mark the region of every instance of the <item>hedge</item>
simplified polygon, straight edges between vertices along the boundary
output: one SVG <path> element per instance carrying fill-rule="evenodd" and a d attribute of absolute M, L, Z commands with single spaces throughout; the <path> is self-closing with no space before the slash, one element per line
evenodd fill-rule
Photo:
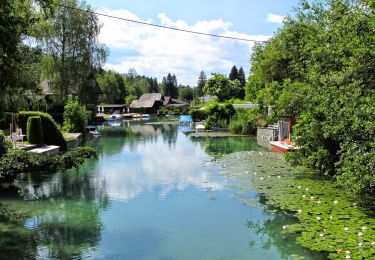
<path fill-rule="evenodd" d="M 42 128 L 41 117 L 39 116 L 30 116 L 27 121 L 27 138 L 29 143 L 31 144 L 35 144 L 42 145 L 43 143 L 43 132 Z"/>
<path fill-rule="evenodd" d="M 35 111 L 21 111 L 20 110 L 18 119 L 19 125 L 22 129 L 23 132 L 26 132 L 27 122 L 28 118 L 31 116 L 40 116 L 42 125 L 43 137 L 43 143 L 47 145 L 59 145 L 61 150 L 65 150 L 67 149 L 67 145 L 62 133 L 54 120 L 49 114 L 41 112 Z"/>

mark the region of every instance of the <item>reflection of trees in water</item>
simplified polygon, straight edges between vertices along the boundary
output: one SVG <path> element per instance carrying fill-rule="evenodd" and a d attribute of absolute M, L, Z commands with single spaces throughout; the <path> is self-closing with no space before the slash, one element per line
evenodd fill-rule
<path fill-rule="evenodd" d="M 273 246 L 277 247 L 282 259 L 290 259 L 291 256 L 301 256 L 305 259 L 314 259 L 318 260 L 327 258 L 327 255 L 322 253 L 309 250 L 297 244 L 296 241 L 298 234 L 294 233 L 288 233 L 283 231 L 283 227 L 297 223 L 297 219 L 288 215 L 280 213 L 273 213 L 276 211 L 266 205 L 266 198 L 262 193 L 255 197 L 257 197 L 259 204 L 263 205 L 270 210 L 269 215 L 273 217 L 264 221 L 254 221 L 251 219 L 247 219 L 246 226 L 254 232 L 258 236 L 258 241 L 251 240 L 247 243 L 251 249 L 259 245 L 263 250 L 268 251 Z"/>
<path fill-rule="evenodd" d="M 260 239 L 257 241 L 253 240 L 249 241 L 249 247 L 252 248 L 258 245 L 263 249 L 267 251 L 273 246 L 277 247 L 282 259 L 290 259 L 290 257 L 294 255 L 298 256 L 302 256 L 306 259 L 326 259 L 327 256 L 319 252 L 315 252 L 304 248 L 296 243 L 297 234 L 290 234 L 282 232 L 282 228 L 284 225 L 288 225 L 296 223 L 296 220 L 295 220 L 289 216 L 278 214 L 276 214 L 273 219 L 269 219 L 262 222 L 249 220 L 247 221 L 246 226 L 254 232 Z"/>
<path fill-rule="evenodd" d="M 78 173 L 71 171 L 63 174 L 57 173 L 52 175 L 32 174 L 27 175 L 24 179 L 16 181 L 9 190 L 17 191 L 18 194 L 7 194 L 6 204 L 9 205 L 0 212 L 0 219 L 5 220 L 0 229 L 0 247 L 2 251 L 1 255 L 9 259 L 57 258 L 62 259 L 74 257 L 80 257 L 83 253 L 96 246 L 101 236 L 102 224 L 99 215 L 101 211 L 107 207 L 109 202 L 105 187 L 105 182 L 97 178 L 96 174 L 91 174 L 89 170 L 85 170 Z M 23 227 L 25 223 L 28 228 Z M 24 217 L 25 213 L 29 217 Z"/>
<path fill-rule="evenodd" d="M 192 141 L 195 143 L 199 143 L 204 149 L 207 154 L 214 157 L 219 156 L 224 154 L 228 154 L 236 152 L 245 151 L 258 150 L 262 148 L 257 145 L 255 138 L 249 137 L 232 137 L 214 138 L 210 137 L 204 138 L 196 138 L 192 137 Z"/>

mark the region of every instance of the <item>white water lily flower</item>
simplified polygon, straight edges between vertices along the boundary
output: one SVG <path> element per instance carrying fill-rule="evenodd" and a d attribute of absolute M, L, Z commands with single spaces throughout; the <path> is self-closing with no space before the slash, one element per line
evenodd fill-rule
<path fill-rule="evenodd" d="M 305 198 L 306 196 L 307 195 L 302 195 L 302 198 Z"/>
<path fill-rule="evenodd" d="M 326 229 L 323 229 L 324 232 L 326 232 Z"/>
<path fill-rule="evenodd" d="M 301 189 L 301 186 L 296 187 L 299 189 Z"/>
<path fill-rule="evenodd" d="M 321 204 L 321 201 L 317 201 L 318 204 Z"/>
<path fill-rule="evenodd" d="M 362 226 L 362 231 L 366 231 L 368 229 L 365 225 L 363 228 Z"/>
<path fill-rule="evenodd" d="M 375 241 L 374 241 L 369 244 L 374 247 L 375 247 Z"/>
<path fill-rule="evenodd" d="M 364 234 L 361 232 L 360 231 L 357 235 L 359 236 L 357 237 L 363 237 Z"/>
<path fill-rule="evenodd" d="M 363 243 L 358 243 L 358 247 L 363 247 Z"/>
<path fill-rule="evenodd" d="M 350 255 L 346 255 L 345 258 L 346 259 L 351 259 L 351 256 Z"/>
<path fill-rule="evenodd" d="M 356 203 L 351 204 L 354 206 L 355 206 L 358 204 Z"/>
<path fill-rule="evenodd" d="M 348 255 L 352 254 L 351 253 L 351 251 L 348 250 L 344 252 L 347 254 Z"/>
<path fill-rule="evenodd" d="M 307 191 L 310 189 L 308 188 L 304 189 Z"/>
<path fill-rule="evenodd" d="M 319 216 L 315 218 L 319 221 L 321 220 L 321 217 L 320 218 Z"/>
<path fill-rule="evenodd" d="M 280 174 L 278 177 L 277 175 L 277 178 L 281 178 Z"/>
<path fill-rule="evenodd" d="M 344 227 L 344 231 L 347 232 L 349 231 L 349 228 L 348 227 Z"/>
<path fill-rule="evenodd" d="M 330 220 L 334 219 L 333 218 L 333 216 L 330 216 Z"/>
<path fill-rule="evenodd" d="M 314 200 L 314 196 L 310 196 L 310 199 L 313 200 Z"/>
<path fill-rule="evenodd" d="M 285 231 L 288 227 L 288 225 L 285 225 L 282 227 Z"/>
<path fill-rule="evenodd" d="M 260 176 L 260 180 L 263 180 L 265 178 L 261 177 Z"/>
<path fill-rule="evenodd" d="M 302 210 L 300 208 L 298 211 L 298 214 L 301 214 L 302 212 Z"/>
<path fill-rule="evenodd" d="M 323 238 L 324 236 L 325 235 L 321 233 L 320 236 L 320 238 Z"/>
<path fill-rule="evenodd" d="M 336 199 L 333 203 L 334 203 L 335 205 L 339 203 L 338 202 Z"/>

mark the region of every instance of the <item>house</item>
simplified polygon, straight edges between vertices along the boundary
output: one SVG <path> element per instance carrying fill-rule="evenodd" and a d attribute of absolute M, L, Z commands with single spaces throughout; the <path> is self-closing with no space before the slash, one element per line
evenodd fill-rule
<path fill-rule="evenodd" d="M 199 98 L 202 103 L 210 102 L 208 101 L 214 101 L 218 100 L 218 97 L 215 95 L 208 95 L 200 97 Z"/>
<path fill-rule="evenodd" d="M 162 106 L 163 106 L 164 98 L 160 93 L 145 93 L 138 99 L 140 100 L 134 100 L 130 105 L 129 109 L 131 113 L 154 114 L 156 114 L 158 109 Z"/>
<path fill-rule="evenodd" d="M 108 104 L 104 105 L 97 105 L 97 113 L 100 114 L 122 114 L 126 113 L 126 105 L 122 104 Z"/>
<path fill-rule="evenodd" d="M 164 107 L 170 108 L 181 107 L 187 107 L 190 105 L 187 102 L 181 101 L 177 99 L 171 98 L 170 96 L 166 96 L 164 97 L 164 101 L 163 103 Z"/>

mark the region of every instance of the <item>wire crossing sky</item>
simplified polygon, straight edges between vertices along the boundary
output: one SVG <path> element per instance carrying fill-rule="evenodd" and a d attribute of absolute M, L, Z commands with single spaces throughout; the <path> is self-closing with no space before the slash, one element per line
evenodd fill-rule
<path fill-rule="evenodd" d="M 212 37 L 223 38 L 233 40 L 243 41 L 250 42 L 257 42 L 261 43 L 267 41 L 259 40 L 242 38 L 227 36 L 215 34 L 201 32 L 189 30 L 182 29 L 174 27 L 172 27 L 150 23 L 148 23 L 131 19 L 115 16 L 101 13 L 89 10 L 74 7 L 66 5 L 61 4 L 57 4 L 63 7 L 72 9 L 97 15 L 114 19 L 122 20 L 123 21 L 135 23 L 144 25 L 149 26 L 160 28 L 177 31 L 181 32 L 194 34 L 208 36 Z"/>

